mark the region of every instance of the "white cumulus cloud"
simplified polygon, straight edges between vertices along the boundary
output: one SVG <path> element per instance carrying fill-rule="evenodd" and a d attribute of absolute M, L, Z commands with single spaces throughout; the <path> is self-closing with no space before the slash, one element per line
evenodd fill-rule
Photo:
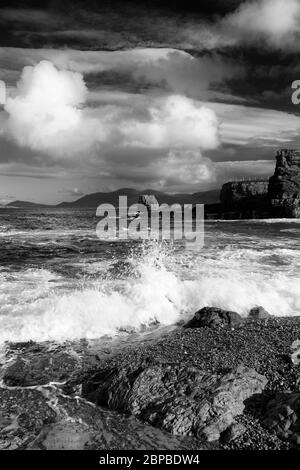
<path fill-rule="evenodd" d="M 21 146 L 28 147 L 38 151 L 47 152 L 54 155 L 63 155 L 73 149 L 84 149 L 90 140 L 92 128 L 95 123 L 93 119 L 85 120 L 83 111 L 81 107 L 86 100 L 88 93 L 82 74 L 65 70 L 58 70 L 50 61 L 42 61 L 36 65 L 24 67 L 21 77 L 17 85 L 15 96 L 7 99 L 5 109 L 9 116 L 6 125 L 6 132 Z"/>
<path fill-rule="evenodd" d="M 195 101 L 179 95 L 171 95 L 150 107 L 149 111 L 150 115 L 150 120 L 146 122 L 133 120 L 123 123 L 122 130 L 127 142 L 133 145 L 137 145 L 149 147 L 192 148 L 198 147 L 204 149 L 209 149 L 217 147 L 219 143 L 218 122 L 215 112 L 208 108 L 199 104 Z"/>
<path fill-rule="evenodd" d="M 88 91 L 81 73 L 57 69 L 50 61 L 42 61 L 36 65 L 24 67 L 15 95 L 9 98 L 5 107 L 8 117 L 6 128 L 8 135 L 21 146 L 45 153 L 58 158 L 68 156 L 73 156 L 84 153 L 84 158 L 101 153 L 102 157 L 108 149 L 117 147 L 121 150 L 128 147 L 154 149 L 160 148 L 165 149 L 187 148 L 210 149 L 219 145 L 218 121 L 215 112 L 196 101 L 179 95 L 172 95 L 165 97 L 149 97 L 133 96 L 125 105 L 116 101 L 91 107 L 87 103 Z"/>
<path fill-rule="evenodd" d="M 234 12 L 225 17 L 223 24 L 233 35 L 247 42 L 256 40 L 263 37 L 272 45 L 283 48 L 287 46 L 293 47 L 297 47 L 296 41 L 296 37 L 300 32 L 300 0 L 252 0 L 244 3 Z"/>

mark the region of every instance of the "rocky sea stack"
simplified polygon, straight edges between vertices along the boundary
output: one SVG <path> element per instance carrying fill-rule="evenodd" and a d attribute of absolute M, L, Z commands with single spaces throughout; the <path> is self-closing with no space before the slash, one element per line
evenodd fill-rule
<path fill-rule="evenodd" d="M 259 180 L 255 179 L 228 182 L 223 185 L 220 195 L 220 204 L 206 205 L 205 210 L 206 218 L 237 219 L 281 218 L 300 218 L 300 151 L 293 149 L 282 149 L 277 151 L 276 156 L 276 166 L 274 174 L 270 179 Z"/>
<path fill-rule="evenodd" d="M 268 195 L 272 207 L 275 213 L 279 217 L 300 218 L 300 152 L 297 150 L 281 150 L 277 152 L 276 161 L 276 167 L 274 175 L 269 179 Z"/>
<path fill-rule="evenodd" d="M 151 206 L 158 206 L 158 202 L 155 196 L 156 195 L 144 194 L 142 195 L 140 195 L 138 200 L 138 204 L 142 204 L 146 206 L 149 212 L 150 210 L 151 212 Z"/>

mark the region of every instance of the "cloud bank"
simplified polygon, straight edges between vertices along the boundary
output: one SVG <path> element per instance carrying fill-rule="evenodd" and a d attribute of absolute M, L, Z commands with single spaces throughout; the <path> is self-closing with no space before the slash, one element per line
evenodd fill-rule
<path fill-rule="evenodd" d="M 180 95 L 156 96 L 132 96 L 130 100 L 103 104 L 91 107 L 88 101 L 88 90 L 81 73 L 67 70 L 58 70 L 50 61 L 42 61 L 36 65 L 24 68 L 13 97 L 9 98 L 5 107 L 7 120 L 4 126 L 6 136 L 22 148 L 38 152 L 42 161 L 53 160 L 58 161 L 71 160 L 77 165 L 81 159 L 94 175 L 98 171 L 112 177 L 116 175 L 121 164 L 124 175 L 136 173 L 136 165 L 139 173 L 150 171 L 164 186 L 167 182 L 174 184 L 176 180 L 181 183 L 205 181 L 212 178 L 213 172 L 211 161 L 203 156 L 203 151 L 217 148 L 220 143 L 218 119 L 215 112 L 197 101 Z M 136 153 L 136 158 L 132 157 L 132 152 Z"/>

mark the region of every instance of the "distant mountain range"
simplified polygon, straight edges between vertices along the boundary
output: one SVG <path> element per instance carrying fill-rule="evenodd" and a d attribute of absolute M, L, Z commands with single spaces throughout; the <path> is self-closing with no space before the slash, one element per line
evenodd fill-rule
<path fill-rule="evenodd" d="M 127 196 L 127 202 L 129 206 L 137 202 L 140 195 L 145 194 L 151 194 L 155 196 L 160 204 L 164 203 L 169 204 L 177 203 L 182 204 L 207 204 L 218 203 L 219 201 L 220 189 L 215 189 L 202 192 L 198 192 L 191 194 L 169 194 L 154 190 L 148 189 L 141 191 L 128 188 L 122 188 L 118 190 L 110 192 L 99 192 L 86 195 L 72 202 L 65 202 L 55 205 L 51 205 L 41 204 L 18 200 L 8 203 L 5 207 L 32 208 L 52 207 L 63 208 L 95 208 L 104 203 L 109 203 L 115 206 L 119 205 L 119 196 Z"/>
<path fill-rule="evenodd" d="M 43 207 L 55 207 L 53 206 L 36 203 L 25 201 L 16 200 L 2 206 L 3 207 L 8 207 L 25 208 L 29 208 L 38 207 L 36 208 Z"/>

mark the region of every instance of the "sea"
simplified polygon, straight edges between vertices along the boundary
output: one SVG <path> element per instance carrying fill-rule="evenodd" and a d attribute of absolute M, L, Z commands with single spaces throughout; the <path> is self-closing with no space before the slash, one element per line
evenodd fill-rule
<path fill-rule="evenodd" d="M 267 220 L 205 221 L 204 232 L 204 245 L 196 249 L 188 247 L 183 241 L 134 241 L 117 239 L 100 240 L 95 232 L 98 220 L 94 209 L 28 209 L 6 208 L 0 210 L 0 342 L 48 341 L 63 342 L 83 339 L 92 340 L 104 338 L 121 338 L 142 335 L 146 332 L 171 327 L 190 319 L 197 310 L 205 306 L 214 306 L 235 311 L 246 317 L 252 307 L 260 305 L 275 316 L 291 316 L 300 314 L 300 220 L 279 219 Z"/>

